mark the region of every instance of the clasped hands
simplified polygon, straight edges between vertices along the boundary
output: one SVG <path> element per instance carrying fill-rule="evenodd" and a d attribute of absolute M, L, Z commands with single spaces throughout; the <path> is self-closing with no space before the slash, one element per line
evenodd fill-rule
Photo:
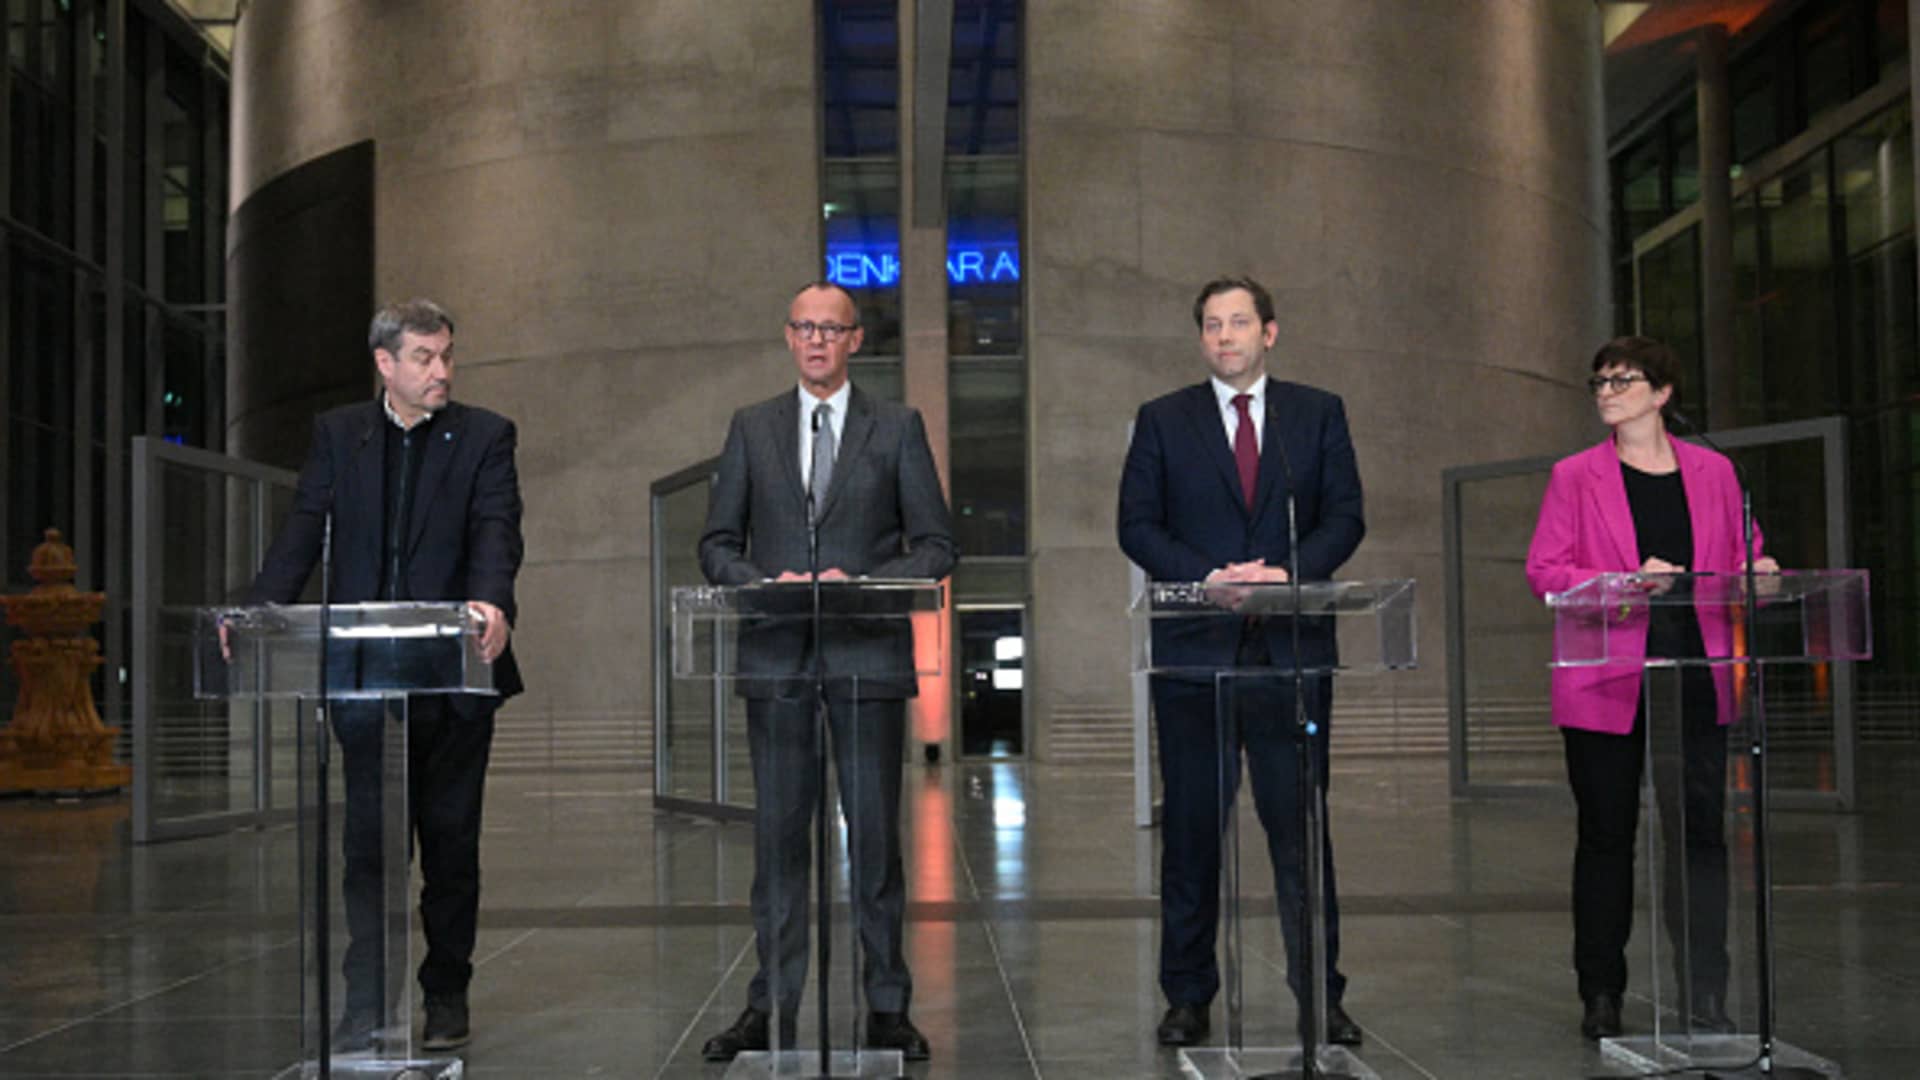
<path fill-rule="evenodd" d="M 813 578 L 809 573 L 789 570 L 782 572 L 770 580 L 776 583 L 790 583 L 807 582 Z M 821 581 L 843 581 L 852 579 L 845 571 L 837 567 L 821 570 L 818 576 Z"/>
<path fill-rule="evenodd" d="M 1219 606 L 1238 611 L 1255 590 L 1247 586 L 1287 582 L 1289 578 L 1285 567 L 1269 567 L 1262 558 L 1244 562 L 1230 563 L 1209 573 L 1204 582 L 1208 599 Z"/>
<path fill-rule="evenodd" d="M 1686 573 L 1687 568 L 1656 557 L 1648 557 L 1636 572 L 1646 578 L 1639 583 L 1649 593 L 1655 595 L 1664 594 L 1672 588 L 1674 581 L 1670 575 Z M 1753 562 L 1753 571 L 1759 575 L 1776 575 L 1781 571 L 1778 562 L 1770 556 L 1763 556 Z M 1745 573 L 1748 565 L 1742 561 L 1738 572 Z M 1771 587 L 1777 591 L 1778 583 L 1773 582 Z"/>

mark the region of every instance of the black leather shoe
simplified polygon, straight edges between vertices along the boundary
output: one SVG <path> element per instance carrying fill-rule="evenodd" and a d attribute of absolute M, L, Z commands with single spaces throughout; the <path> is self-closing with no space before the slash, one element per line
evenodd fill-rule
<path fill-rule="evenodd" d="M 420 1047 L 428 1051 L 446 1051 L 465 1046 L 471 1040 L 467 998 L 463 995 L 428 995 L 425 999 L 425 1016 Z"/>
<path fill-rule="evenodd" d="M 372 1049 L 379 1024 L 377 1011 L 370 1008 L 350 1007 L 340 1018 L 331 1034 L 330 1045 L 332 1054 L 354 1054 Z"/>
<path fill-rule="evenodd" d="M 925 1061 L 930 1059 L 930 1044 L 904 1012 L 887 1012 L 875 1011 L 869 1014 L 865 1045 L 872 1049 L 896 1049 L 902 1052 L 904 1059 L 910 1061 Z"/>
<path fill-rule="evenodd" d="M 1344 1046 L 1360 1046 L 1363 1039 L 1362 1029 L 1345 1011 L 1341 1004 L 1331 1004 L 1327 1007 L 1326 1018 L 1326 1038 L 1329 1043 Z"/>
<path fill-rule="evenodd" d="M 1622 1032 L 1621 1001 L 1619 995 L 1599 994 L 1587 999 L 1581 1029 L 1583 1036 L 1590 1040 L 1619 1036 Z"/>
<path fill-rule="evenodd" d="M 1160 1045 L 1178 1047 L 1195 1045 L 1207 1037 L 1210 1027 L 1207 1007 L 1202 1005 L 1176 1005 L 1169 1007 L 1157 1029 L 1157 1037 Z"/>
<path fill-rule="evenodd" d="M 767 1050 L 769 1046 L 769 1014 L 749 1006 L 743 1011 L 732 1025 L 706 1041 L 702 1049 L 703 1058 L 710 1062 L 730 1061 L 742 1052 Z"/>

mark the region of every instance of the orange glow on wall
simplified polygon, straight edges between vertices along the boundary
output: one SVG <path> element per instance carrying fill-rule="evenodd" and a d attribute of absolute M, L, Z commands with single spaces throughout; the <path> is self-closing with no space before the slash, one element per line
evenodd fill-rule
<path fill-rule="evenodd" d="M 1669 2 L 1653 4 L 1623 32 L 1606 46 L 1609 53 L 1618 53 L 1688 35 L 1702 27 L 1713 24 L 1723 25 L 1730 36 L 1736 36 L 1771 6 L 1774 0 L 1674 0 Z"/>
<path fill-rule="evenodd" d="M 909 715 L 913 741 L 921 745 L 945 743 L 951 731 L 952 721 L 951 687 L 952 681 L 947 631 L 951 624 L 951 596 L 950 588 L 939 611 L 917 612 L 912 615 L 916 669 L 922 672 L 938 670 L 938 675 L 920 675 L 918 696 L 910 705 Z"/>

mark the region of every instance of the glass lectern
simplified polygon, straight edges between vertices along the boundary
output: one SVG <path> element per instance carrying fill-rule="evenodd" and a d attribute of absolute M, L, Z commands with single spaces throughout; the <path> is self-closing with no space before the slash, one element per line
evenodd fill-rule
<path fill-rule="evenodd" d="M 771 1077 L 898 1077 L 905 1074 L 899 1049 L 869 1049 L 868 1014 L 907 1010 L 902 932 L 905 898 L 897 822 L 904 760 L 905 701 L 922 676 L 940 674 L 944 652 L 944 585 L 920 580 L 849 580 L 676 588 L 672 594 L 674 677 L 702 681 L 746 699 L 753 768 L 756 835 L 754 895 L 759 967 L 749 1002 L 770 1012 L 768 1050 L 740 1053 L 725 1074 L 731 1080 Z M 809 965 L 815 978 L 815 1008 L 806 1016 L 800 1006 Z M 808 962 L 809 908 L 816 920 L 812 965 Z M 834 971 L 836 950 L 846 966 Z"/>
<path fill-rule="evenodd" d="M 1284 584 L 1149 583 L 1132 604 L 1134 670 L 1163 678 L 1214 684 L 1216 735 L 1223 786 L 1240 772 L 1241 725 L 1276 724 L 1288 729 L 1300 762 L 1299 775 L 1310 779 L 1317 772 L 1327 736 L 1312 699 L 1332 692 L 1335 679 L 1414 668 L 1417 657 L 1413 580 L 1302 582 L 1297 589 Z M 1325 806 L 1321 783 L 1302 781 L 1300 805 L 1281 812 L 1299 832 L 1300 874 L 1304 884 L 1304 913 L 1282 912 L 1283 920 L 1300 919 L 1308 969 L 1295 977 L 1307 987 L 1298 1017 L 1284 985 L 1248 991 L 1244 939 L 1246 896 L 1240 864 L 1237 799 L 1221 799 L 1221 974 L 1226 1006 L 1225 1046 L 1181 1049 L 1179 1056 L 1184 1073 L 1199 1080 L 1223 1080 L 1265 1076 L 1373 1078 L 1377 1075 L 1347 1048 L 1326 1041 Z M 1299 715 L 1268 715 L 1272 695 L 1253 696 L 1277 681 L 1292 688 L 1290 699 L 1301 704 Z M 1249 1026 L 1266 1045 L 1246 1046 Z M 1242 695 L 1260 703 L 1248 709 L 1235 704 Z M 1290 1043 L 1276 1033 L 1298 1033 L 1299 1043 Z M 1244 649 L 1250 640 L 1262 645 L 1251 654 Z"/>
<path fill-rule="evenodd" d="M 293 698 L 297 712 L 299 893 L 301 909 L 301 1059 L 278 1075 L 284 1078 L 405 1076 L 422 1080 L 458 1080 L 464 1069 L 458 1057 L 424 1054 L 416 1048 L 410 988 L 417 957 L 412 942 L 409 862 L 411 831 L 408 801 L 407 704 L 412 694 L 493 694 L 492 669 L 480 652 L 481 626 L 462 603 L 367 603 L 353 604 L 204 608 L 197 613 L 194 644 L 196 697 L 230 699 Z M 345 804 L 337 821 L 334 803 Z"/>
<path fill-rule="evenodd" d="M 1602 1053 L 1640 1071 L 1707 1070 L 1734 1075 L 1838 1076 L 1837 1066 L 1774 1039 L 1767 782 L 1766 668 L 1788 665 L 1820 665 L 1871 658 L 1867 572 L 1842 570 L 1756 575 L 1751 598 L 1744 575 L 1606 573 L 1547 599 L 1554 612 L 1554 667 L 1586 670 L 1579 677 L 1593 694 L 1639 692 L 1647 736 L 1643 786 L 1644 910 L 1659 924 L 1634 929 L 1645 964 L 1630 964 L 1630 992 L 1651 1002 L 1651 1032 L 1602 1039 Z M 1652 638 L 1696 641 L 1699 655 L 1647 656 Z"/>

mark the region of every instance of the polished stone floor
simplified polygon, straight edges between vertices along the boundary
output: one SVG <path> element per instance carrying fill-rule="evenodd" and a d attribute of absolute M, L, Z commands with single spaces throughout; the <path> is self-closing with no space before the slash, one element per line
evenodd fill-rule
<path fill-rule="evenodd" d="M 64 804 L 0 801 L 0 1077 L 267 1077 L 295 1058 L 298 958 L 292 831 L 280 829 L 134 848 L 126 840 L 124 801 Z M 738 1012 L 753 962 L 746 907 L 751 845 L 748 827 L 655 812 L 643 778 L 617 772 L 496 775 L 489 792 L 482 925 L 469 1077 L 720 1077 L 697 1060 L 700 1042 Z M 1131 826 L 1129 777 L 1111 771 L 973 763 L 908 769 L 907 823 L 915 1018 L 934 1043 L 935 1059 L 914 1077 L 1177 1077 L 1175 1057 L 1157 1047 L 1155 834 Z M 1342 887 L 1349 1010 L 1365 1029 L 1364 1061 L 1383 1078 L 1526 1078 L 1622 1075 L 1579 1037 L 1565 914 L 1572 808 L 1563 798 L 1450 801 L 1443 758 L 1340 757 L 1337 749 L 1332 808 Z M 1783 1039 L 1840 1063 L 1851 1078 L 1920 1076 L 1920 842 L 1920 750 L 1895 748 L 1864 755 L 1861 813 L 1780 812 L 1776 851 L 1779 1031 Z M 1270 902 L 1252 904 L 1246 932 L 1249 1046 L 1279 1040 L 1291 1026 Z M 1644 1029 L 1655 990 L 1640 963 L 1627 1023 Z M 1650 947 L 1644 911 L 1635 932 L 1636 950 Z M 1271 894 L 1256 863 L 1248 888 Z"/>

